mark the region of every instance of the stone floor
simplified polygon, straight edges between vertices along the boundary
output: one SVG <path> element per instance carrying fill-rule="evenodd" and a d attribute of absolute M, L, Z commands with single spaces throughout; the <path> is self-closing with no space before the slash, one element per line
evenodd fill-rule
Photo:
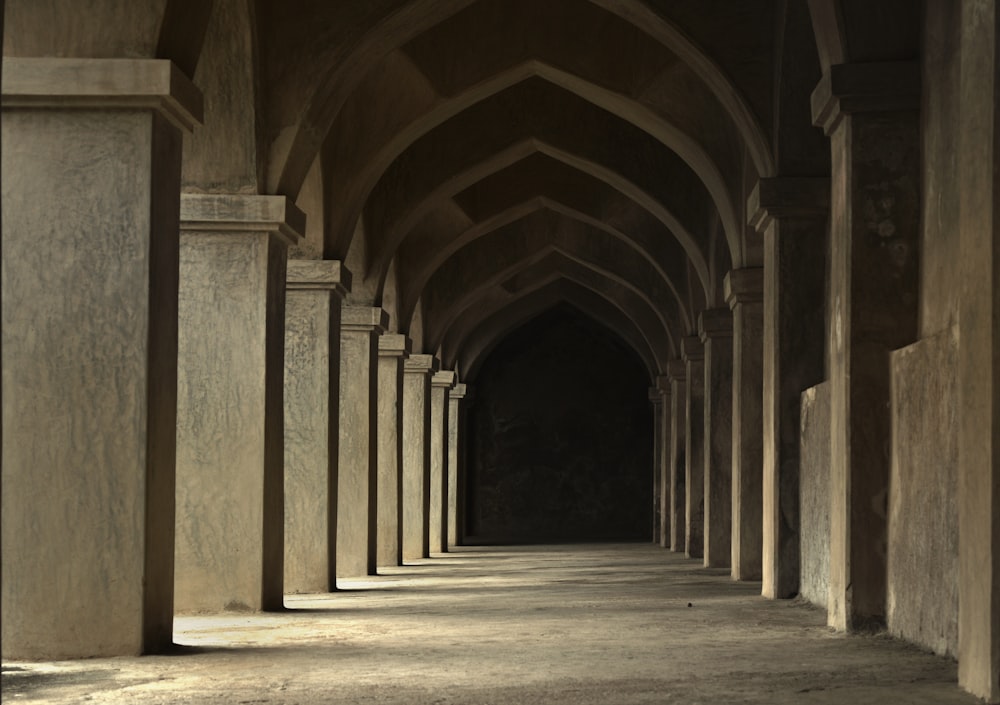
<path fill-rule="evenodd" d="M 820 611 L 799 603 L 766 601 L 758 596 L 759 585 L 733 583 L 720 571 L 711 571 L 651 545 L 618 545 L 463 549 L 363 581 L 347 581 L 337 594 L 287 596 L 287 613 L 179 617 L 176 621 L 176 655 L 44 663 L 3 663 L 3 702 L 311 704 L 315 703 L 487 703 L 495 705 L 614 703 L 849 703 L 968 704 L 976 701 L 957 689 L 955 663 L 882 636 L 848 637 L 830 632 Z"/>

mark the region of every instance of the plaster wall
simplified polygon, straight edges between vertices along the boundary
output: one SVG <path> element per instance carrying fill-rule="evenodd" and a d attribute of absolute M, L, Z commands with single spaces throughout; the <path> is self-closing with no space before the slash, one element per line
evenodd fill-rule
<path fill-rule="evenodd" d="M 887 625 L 890 632 L 943 654 L 957 654 L 958 624 L 958 523 L 957 487 L 958 467 L 958 409 L 957 382 L 958 330 L 954 328 L 892 353 L 892 459 L 889 496 L 887 578 Z"/>
<path fill-rule="evenodd" d="M 829 580 L 830 502 L 829 474 L 830 470 L 830 395 L 829 384 L 825 382 L 805 390 L 801 396 L 801 409 L 799 503 L 801 522 L 800 533 L 799 594 L 811 603 L 825 608 L 828 602 Z"/>

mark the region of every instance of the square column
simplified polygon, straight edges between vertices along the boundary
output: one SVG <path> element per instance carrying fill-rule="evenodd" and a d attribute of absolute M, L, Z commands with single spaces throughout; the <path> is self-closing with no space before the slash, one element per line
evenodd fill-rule
<path fill-rule="evenodd" d="M 285 300 L 287 251 L 305 230 L 305 216 L 285 197 L 273 196 L 211 195 L 184 194 L 181 198 L 181 222 L 177 450 L 177 522 L 175 604 L 176 611 L 271 610 L 283 609 L 284 498 L 283 401 Z"/>
<path fill-rule="evenodd" d="M 430 443 L 429 506 L 428 523 L 430 552 L 447 552 L 448 521 L 447 508 L 448 486 L 448 457 L 449 407 L 448 400 L 449 390 L 456 384 L 456 374 L 452 371 L 439 371 L 431 377 L 431 410 Z"/>
<path fill-rule="evenodd" d="M 762 595 L 771 598 L 789 598 L 799 592 L 799 466 L 800 398 L 802 391 L 824 381 L 826 247 L 830 180 L 822 178 L 770 178 L 760 180 L 747 202 L 750 224 L 764 235 L 763 342 L 763 492 Z"/>
<path fill-rule="evenodd" d="M 335 563 L 337 504 L 338 423 L 340 372 L 340 326 L 342 301 L 351 284 L 351 275 L 339 262 L 326 260 L 290 260 L 287 268 L 286 291 L 284 407 L 284 464 L 285 526 L 284 589 L 285 593 L 326 592 L 335 589 Z"/>
<path fill-rule="evenodd" d="M 659 425 L 653 430 L 657 435 L 660 452 L 659 457 L 660 461 L 658 466 L 654 470 L 659 476 L 659 492 L 655 499 L 658 503 L 659 521 L 659 533 L 653 536 L 662 548 L 670 548 L 671 534 L 671 508 L 672 494 L 671 471 L 671 439 L 672 395 L 671 384 L 668 376 L 657 376 L 656 381 L 656 386 L 661 398 Z"/>
<path fill-rule="evenodd" d="M 378 420 L 377 551 L 376 566 L 399 566 L 402 561 L 402 481 L 403 365 L 411 350 L 411 340 L 404 335 L 385 333 L 378 338 Z"/>
<path fill-rule="evenodd" d="M 728 272 L 725 281 L 726 298 L 733 312 L 733 393 L 732 474 L 732 532 L 731 575 L 734 580 L 761 580 L 762 527 L 763 405 L 762 391 L 763 377 L 763 268 L 747 268 Z"/>
<path fill-rule="evenodd" d="M 830 136 L 832 156 L 830 299 L 831 332 L 829 346 L 831 409 L 831 515 L 829 624 L 841 630 L 885 623 L 887 571 L 886 566 L 887 521 L 886 508 L 890 463 L 886 449 L 891 432 L 889 352 L 915 342 L 918 334 L 920 206 L 920 66 L 915 62 L 833 66 L 812 95 L 814 120 Z"/>
<path fill-rule="evenodd" d="M 4 56 L 2 63 L 2 333 L 2 643 L 6 659 L 52 659 L 133 655 L 167 649 L 172 642 L 175 445 L 177 388 L 178 224 L 182 134 L 201 119 L 200 92 L 167 60 L 24 59 Z"/>
<path fill-rule="evenodd" d="M 437 371 L 439 363 L 432 355 L 416 354 L 409 357 L 404 364 L 403 409 L 403 485 L 402 504 L 403 523 L 402 552 L 404 561 L 421 559 L 429 556 L 429 534 L 430 464 L 431 376 Z"/>
<path fill-rule="evenodd" d="M 669 472 L 670 476 L 670 549 L 675 552 L 683 552 L 685 548 L 686 524 L 685 516 L 686 488 L 686 461 L 687 375 L 686 366 L 682 359 L 668 360 L 668 376 L 670 381 L 671 393 Z"/>
<path fill-rule="evenodd" d="M 729 307 L 704 310 L 698 319 L 700 339 L 704 347 L 704 526 L 705 547 L 704 562 L 706 567 L 730 568 L 732 548 L 732 429 L 733 318 Z"/>
<path fill-rule="evenodd" d="M 340 342 L 341 346 L 339 455 L 338 467 L 336 573 L 338 578 L 372 575 L 376 574 L 377 532 L 378 385 L 378 338 L 388 324 L 388 314 L 380 308 L 348 306 L 342 310 Z"/>
<path fill-rule="evenodd" d="M 705 427 L 704 420 L 705 396 L 703 347 L 699 338 L 691 336 L 682 339 L 682 354 L 686 369 L 687 382 L 685 412 L 685 552 L 688 558 L 704 558 L 704 499 Z"/>
<path fill-rule="evenodd" d="M 664 453 L 662 443 L 663 439 L 660 432 L 663 419 L 663 397 L 656 386 L 648 388 L 648 397 L 653 409 L 653 449 L 652 482 L 653 511 L 652 534 L 654 542 L 659 542 L 660 533 L 661 485 L 661 467 Z"/>
<path fill-rule="evenodd" d="M 958 386 L 959 466 L 958 489 L 959 535 L 959 611 L 958 684 L 988 702 L 1000 703 L 1000 107 L 1000 9 L 996 4 L 961 1 L 961 132 L 958 158 L 961 196 L 959 238 L 961 275 L 964 284 L 960 293 Z"/>
<path fill-rule="evenodd" d="M 464 493 L 459 490 L 464 480 L 464 460 L 465 406 L 463 402 L 467 394 L 467 385 L 458 383 L 449 393 L 448 434 L 447 535 L 448 546 L 452 547 L 460 544 L 462 534 L 459 525 L 461 519 L 460 498 Z"/>

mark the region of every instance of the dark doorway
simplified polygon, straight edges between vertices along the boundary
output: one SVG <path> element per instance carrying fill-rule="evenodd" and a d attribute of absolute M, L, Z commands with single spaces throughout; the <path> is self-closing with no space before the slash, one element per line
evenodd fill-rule
<path fill-rule="evenodd" d="M 507 336 L 490 354 L 472 382 L 476 395 L 469 411 L 465 539 L 470 544 L 523 543 L 650 539 L 652 492 L 652 414 L 648 398 L 649 375 L 636 353 L 613 333 L 569 305 L 553 308 Z"/>

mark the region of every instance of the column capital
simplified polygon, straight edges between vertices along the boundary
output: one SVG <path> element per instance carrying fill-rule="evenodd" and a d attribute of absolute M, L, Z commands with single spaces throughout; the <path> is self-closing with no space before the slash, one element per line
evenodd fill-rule
<path fill-rule="evenodd" d="M 40 58 L 4 57 L 2 69 L 2 109 L 127 109 L 156 111 L 180 129 L 189 132 L 203 121 L 203 98 L 201 92 L 179 68 L 168 60 L 144 59 Z"/>
<path fill-rule="evenodd" d="M 663 404 L 664 399 L 661 391 L 657 386 L 652 386 L 648 388 L 648 400 L 655 406 Z"/>
<path fill-rule="evenodd" d="M 351 332 L 361 332 L 382 334 L 388 325 L 388 315 L 383 309 L 376 307 L 352 306 L 346 306 L 342 308 L 341 319 L 341 330 Z"/>
<path fill-rule="evenodd" d="M 737 305 L 747 303 L 758 303 L 763 301 L 763 267 L 731 270 L 724 279 L 724 288 L 725 298 L 731 309 L 735 309 Z"/>
<path fill-rule="evenodd" d="M 813 124 L 822 128 L 828 137 L 836 129 L 844 115 L 864 112 L 912 111 L 919 109 L 921 90 L 921 69 L 917 61 L 841 64 L 831 66 L 812 93 L 811 100 Z"/>
<path fill-rule="evenodd" d="M 351 272 L 338 260 L 298 260 L 294 259 L 287 262 L 286 285 L 286 290 L 328 290 L 333 292 L 343 299 L 350 290 L 352 279 Z"/>
<path fill-rule="evenodd" d="M 685 363 L 702 360 L 704 356 L 704 347 L 699 337 L 694 335 L 682 338 L 681 342 L 682 358 Z"/>
<path fill-rule="evenodd" d="M 684 382 L 686 379 L 686 365 L 683 359 L 677 358 L 668 361 L 668 377 L 671 383 L 674 382 Z"/>
<path fill-rule="evenodd" d="M 431 381 L 432 387 L 439 388 L 450 389 L 457 383 L 457 376 L 454 371 L 442 370 L 437 372 L 432 376 Z"/>
<path fill-rule="evenodd" d="M 289 198 L 282 196 L 271 196 L 228 194 L 196 194 L 182 193 L 180 205 L 180 231 L 242 234 L 250 232 L 265 232 L 279 234 L 292 246 L 301 240 L 305 231 L 306 216 Z"/>
<path fill-rule="evenodd" d="M 830 179 L 825 177 L 770 177 L 759 179 L 747 201 L 748 224 L 762 234 L 774 219 L 789 218 L 800 218 L 811 219 L 826 218 L 830 208 Z"/>
<path fill-rule="evenodd" d="M 411 354 L 404 364 L 404 372 L 408 374 L 434 374 L 439 368 L 439 361 L 433 355 L 427 354 Z"/>
<path fill-rule="evenodd" d="M 449 394 L 449 398 L 455 400 L 460 400 L 465 398 L 467 394 L 468 390 L 466 383 L 456 383 L 454 387 Z"/>
<path fill-rule="evenodd" d="M 658 375 L 655 380 L 656 387 L 664 397 L 671 396 L 672 392 L 669 373 L 666 375 Z"/>
<path fill-rule="evenodd" d="M 412 342 L 410 338 L 402 334 L 384 333 L 378 338 L 378 355 L 381 357 L 399 357 L 405 359 L 408 357 L 412 348 Z"/>
<path fill-rule="evenodd" d="M 700 340 L 704 344 L 709 338 L 731 338 L 733 334 L 733 315 L 731 309 L 727 307 L 721 307 L 703 310 L 698 317 L 698 327 Z"/>

